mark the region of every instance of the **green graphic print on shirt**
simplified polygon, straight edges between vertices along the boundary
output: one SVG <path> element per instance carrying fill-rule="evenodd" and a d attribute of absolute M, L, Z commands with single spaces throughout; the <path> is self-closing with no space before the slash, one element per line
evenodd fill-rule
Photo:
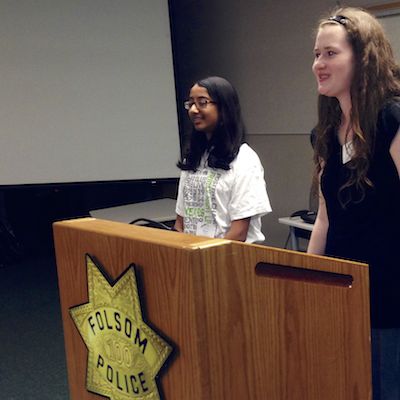
<path fill-rule="evenodd" d="M 216 233 L 217 225 L 215 217 L 217 204 L 216 201 L 215 189 L 221 174 L 212 170 L 204 169 L 193 174 L 189 174 L 185 182 L 183 192 L 185 208 L 184 225 L 184 229 L 186 233 L 215 237 Z"/>

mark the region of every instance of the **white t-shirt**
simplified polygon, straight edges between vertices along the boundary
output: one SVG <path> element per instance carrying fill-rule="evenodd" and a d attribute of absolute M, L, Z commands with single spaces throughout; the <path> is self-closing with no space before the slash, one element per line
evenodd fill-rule
<path fill-rule="evenodd" d="M 207 166 L 206 156 L 204 156 L 197 171 L 181 171 L 176 209 L 176 213 L 184 218 L 184 232 L 196 235 L 220 238 L 224 237 L 230 228 L 232 221 L 251 217 L 246 242 L 263 241 L 265 238 L 261 231 L 261 216 L 272 211 L 266 188 L 264 177 L 264 171 L 258 156 L 247 144 L 242 144 L 236 157 L 230 165 L 230 170 L 214 169 Z"/>

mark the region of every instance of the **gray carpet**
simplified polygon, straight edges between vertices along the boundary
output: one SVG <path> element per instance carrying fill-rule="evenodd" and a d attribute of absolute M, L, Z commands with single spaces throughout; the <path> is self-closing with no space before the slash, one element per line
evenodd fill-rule
<path fill-rule="evenodd" d="M 61 315 L 59 299 L 56 267 L 54 259 L 50 256 L 43 256 L 39 258 L 25 260 L 14 265 L 0 267 L 0 400 L 65 400 L 69 399 Z"/>

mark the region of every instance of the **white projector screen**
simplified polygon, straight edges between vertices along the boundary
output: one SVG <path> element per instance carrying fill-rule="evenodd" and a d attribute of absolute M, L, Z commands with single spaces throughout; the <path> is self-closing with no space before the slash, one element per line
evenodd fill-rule
<path fill-rule="evenodd" d="M 62 183 L 167 178 L 178 177 L 178 171 L 175 164 L 179 156 L 179 138 L 171 45 L 168 4 L 166 0 L 0 0 L 0 185 Z"/>

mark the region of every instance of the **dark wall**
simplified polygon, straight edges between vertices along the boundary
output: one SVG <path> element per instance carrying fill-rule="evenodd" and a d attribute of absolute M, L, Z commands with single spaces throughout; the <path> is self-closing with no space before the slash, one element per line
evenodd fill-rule
<path fill-rule="evenodd" d="M 193 129 L 183 105 L 194 82 L 205 77 L 215 75 L 219 75 L 219 70 L 214 69 L 215 61 L 210 54 L 214 53 L 210 50 L 216 45 L 210 40 L 201 41 L 201 33 L 211 27 L 216 23 L 209 20 L 214 17 L 210 12 L 210 4 L 214 4 L 208 0 L 200 1 L 190 0 L 170 0 L 169 4 L 170 12 L 171 34 L 175 76 L 176 94 L 177 99 L 178 119 L 182 144 Z"/>
<path fill-rule="evenodd" d="M 61 220 L 89 216 L 90 210 L 146 201 L 167 197 L 176 198 L 177 190 L 177 179 L 166 179 L 155 181 L 109 182 L 105 183 L 70 184 L 60 185 L 39 185 L 7 187 L 0 188 L 0 222 L 13 232 L 24 254 L 29 255 L 39 254 L 52 252 L 53 248 L 52 233 L 52 223 Z"/>

